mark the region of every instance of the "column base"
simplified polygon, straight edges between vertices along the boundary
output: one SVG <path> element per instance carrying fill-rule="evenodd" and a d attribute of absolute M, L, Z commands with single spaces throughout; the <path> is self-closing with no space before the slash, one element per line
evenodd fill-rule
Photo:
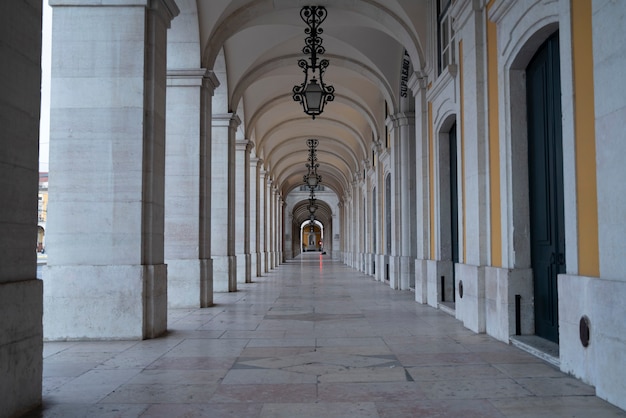
<path fill-rule="evenodd" d="M 389 270 L 389 286 L 393 289 L 397 290 L 401 289 L 401 275 L 400 256 L 388 256 Z"/>
<path fill-rule="evenodd" d="M 416 302 L 424 304 L 428 303 L 428 260 L 418 259 L 415 262 L 415 298 Z"/>
<path fill-rule="evenodd" d="M 456 264 L 456 295 L 455 314 L 456 318 L 462 321 L 465 327 L 477 333 L 484 333 L 486 330 L 485 307 L 485 267 L 462 264 Z M 460 289 L 462 285 L 463 291 L 463 296 L 460 295 Z"/>
<path fill-rule="evenodd" d="M 430 306 L 439 307 L 439 303 L 443 301 L 452 303 L 456 298 L 452 279 L 454 266 L 452 262 L 448 260 L 426 260 L 427 276 L 427 302 Z M 443 278 L 443 289 L 442 286 L 442 276 Z"/>
<path fill-rule="evenodd" d="M 168 308 L 203 308 L 212 306 L 213 302 L 212 263 L 211 259 L 191 260 L 166 260 L 168 268 L 167 282 L 168 294 Z"/>
<path fill-rule="evenodd" d="M 521 335 L 534 335 L 533 273 L 531 269 L 511 269 L 492 267 L 485 267 L 485 297 L 486 319 L 486 332 L 498 340 L 509 343 L 510 336 L 516 334 L 516 326 L 515 295 L 521 295 L 520 314 Z"/>
<path fill-rule="evenodd" d="M 269 253 L 267 252 L 263 252 L 262 255 L 263 265 L 262 265 L 264 274 L 265 273 L 267 273 L 270 271 L 269 262 Z"/>
<path fill-rule="evenodd" d="M 251 283 L 251 255 L 242 253 L 236 255 L 237 265 L 237 283 Z"/>
<path fill-rule="evenodd" d="M 258 277 L 260 273 L 259 268 L 259 254 L 257 253 L 251 253 L 250 256 L 250 276 L 251 283 L 254 279 L 254 277 Z"/>
<path fill-rule="evenodd" d="M 131 340 L 157 337 L 167 330 L 167 265 L 156 265 L 59 266 L 47 266 L 44 277 L 44 339 L 49 340 Z"/>
<path fill-rule="evenodd" d="M 415 286 L 414 278 L 415 274 L 414 267 L 415 269 L 415 263 L 413 258 L 406 256 L 389 256 L 390 274 L 389 272 L 390 280 L 390 287 L 397 290 L 408 290 Z"/>
<path fill-rule="evenodd" d="M 43 313 L 43 281 L 35 279 L 12 282 L 0 283 L 0 316 L 3 330 L 0 334 L 0 390 L 3 398 L 2 404 L 3 412 L 11 416 L 16 416 L 40 404 L 42 399 L 43 343 L 42 317 Z"/>
<path fill-rule="evenodd" d="M 215 292 L 232 292 L 237 291 L 237 263 L 236 256 L 212 256 L 213 262 L 213 288 Z"/>

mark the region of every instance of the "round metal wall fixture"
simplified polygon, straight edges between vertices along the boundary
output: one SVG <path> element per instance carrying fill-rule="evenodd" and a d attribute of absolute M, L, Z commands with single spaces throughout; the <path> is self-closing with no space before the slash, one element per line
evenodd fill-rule
<path fill-rule="evenodd" d="M 458 285 L 458 289 L 460 298 L 463 298 L 463 284 L 462 280 L 460 280 Z"/>
<path fill-rule="evenodd" d="M 579 334 L 580 340 L 582 344 L 585 348 L 589 346 L 590 340 L 590 322 L 589 318 L 585 315 L 583 315 L 580 320 L 579 327 Z"/>

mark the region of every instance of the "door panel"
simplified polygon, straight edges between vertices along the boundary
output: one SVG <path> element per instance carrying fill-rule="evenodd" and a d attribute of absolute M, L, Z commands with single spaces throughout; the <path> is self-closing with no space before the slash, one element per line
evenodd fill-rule
<path fill-rule="evenodd" d="M 527 93 L 528 140 L 530 215 L 531 260 L 534 280 L 535 334 L 558 343 L 558 308 L 557 275 L 565 272 L 564 247 L 564 209 L 562 163 L 561 115 L 558 32 L 547 40 L 533 58 L 526 70 Z"/>
<path fill-rule="evenodd" d="M 450 214 L 451 236 L 452 280 L 452 301 L 455 302 L 456 289 L 455 270 L 455 264 L 459 262 L 459 245 L 458 238 L 459 234 L 458 221 L 458 184 L 457 145 L 456 124 L 455 122 L 449 132 L 449 154 L 450 176 Z"/>

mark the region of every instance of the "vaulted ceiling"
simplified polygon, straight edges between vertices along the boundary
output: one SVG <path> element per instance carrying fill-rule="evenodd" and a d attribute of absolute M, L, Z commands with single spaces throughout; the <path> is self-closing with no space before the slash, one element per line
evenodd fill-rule
<path fill-rule="evenodd" d="M 312 3 L 296 0 L 175 0 L 182 13 L 173 21 L 168 37 L 168 68 L 173 69 L 200 67 L 215 71 L 220 85 L 214 96 L 214 113 L 236 112 L 242 120 L 240 136 L 254 143 L 253 153 L 260 158 L 283 195 L 301 185 L 308 154 L 306 138 L 319 138 L 318 157 L 324 185 L 335 191 L 340 199 L 365 164 L 371 164 L 373 141 L 384 141 L 385 105 L 391 114 L 399 110 L 401 66 L 406 49 L 415 72 L 425 72 L 427 64 L 424 51 L 431 40 L 426 39 L 430 4 L 425 0 L 329 0 Z M 323 57 L 331 61 L 323 80 L 335 88 L 335 100 L 328 103 L 323 114 L 314 120 L 303 112 L 301 105 L 292 99 L 292 87 L 302 83 L 304 76 L 297 64 L 298 59 L 307 57 L 302 53 L 306 24 L 300 19 L 300 8 L 305 5 L 324 5 L 329 13 L 322 25 L 322 39 L 326 52 Z"/>

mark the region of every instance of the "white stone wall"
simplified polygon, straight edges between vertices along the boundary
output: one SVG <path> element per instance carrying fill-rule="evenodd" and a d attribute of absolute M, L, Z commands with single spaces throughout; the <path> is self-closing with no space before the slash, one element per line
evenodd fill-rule
<path fill-rule="evenodd" d="M 624 120 L 626 120 L 626 84 L 623 80 L 623 73 L 626 66 L 626 35 L 624 25 L 626 18 L 626 6 L 620 2 L 593 1 L 593 19 L 594 83 L 596 123 L 596 161 L 597 167 L 599 238 L 600 254 L 600 272 L 602 277 L 611 280 L 626 281 L 626 195 L 626 169 L 623 156 L 626 155 L 626 142 L 624 134 Z"/>
<path fill-rule="evenodd" d="M 623 358 L 626 351 L 626 303 L 626 257 L 626 187 L 623 180 L 626 176 L 626 167 L 623 163 L 623 156 L 626 151 L 623 123 L 626 116 L 626 85 L 621 74 L 626 65 L 626 35 L 623 23 L 626 17 L 626 4 L 621 2 L 592 1 L 593 58 L 593 77 L 595 113 L 595 131 L 597 183 L 599 256 L 600 277 L 587 277 L 573 274 L 561 275 L 559 279 L 559 321 L 561 369 L 595 386 L 597 395 L 626 410 L 626 363 Z M 589 319 L 590 327 L 589 347 L 585 348 L 580 341 L 579 324 L 583 316 Z"/>

